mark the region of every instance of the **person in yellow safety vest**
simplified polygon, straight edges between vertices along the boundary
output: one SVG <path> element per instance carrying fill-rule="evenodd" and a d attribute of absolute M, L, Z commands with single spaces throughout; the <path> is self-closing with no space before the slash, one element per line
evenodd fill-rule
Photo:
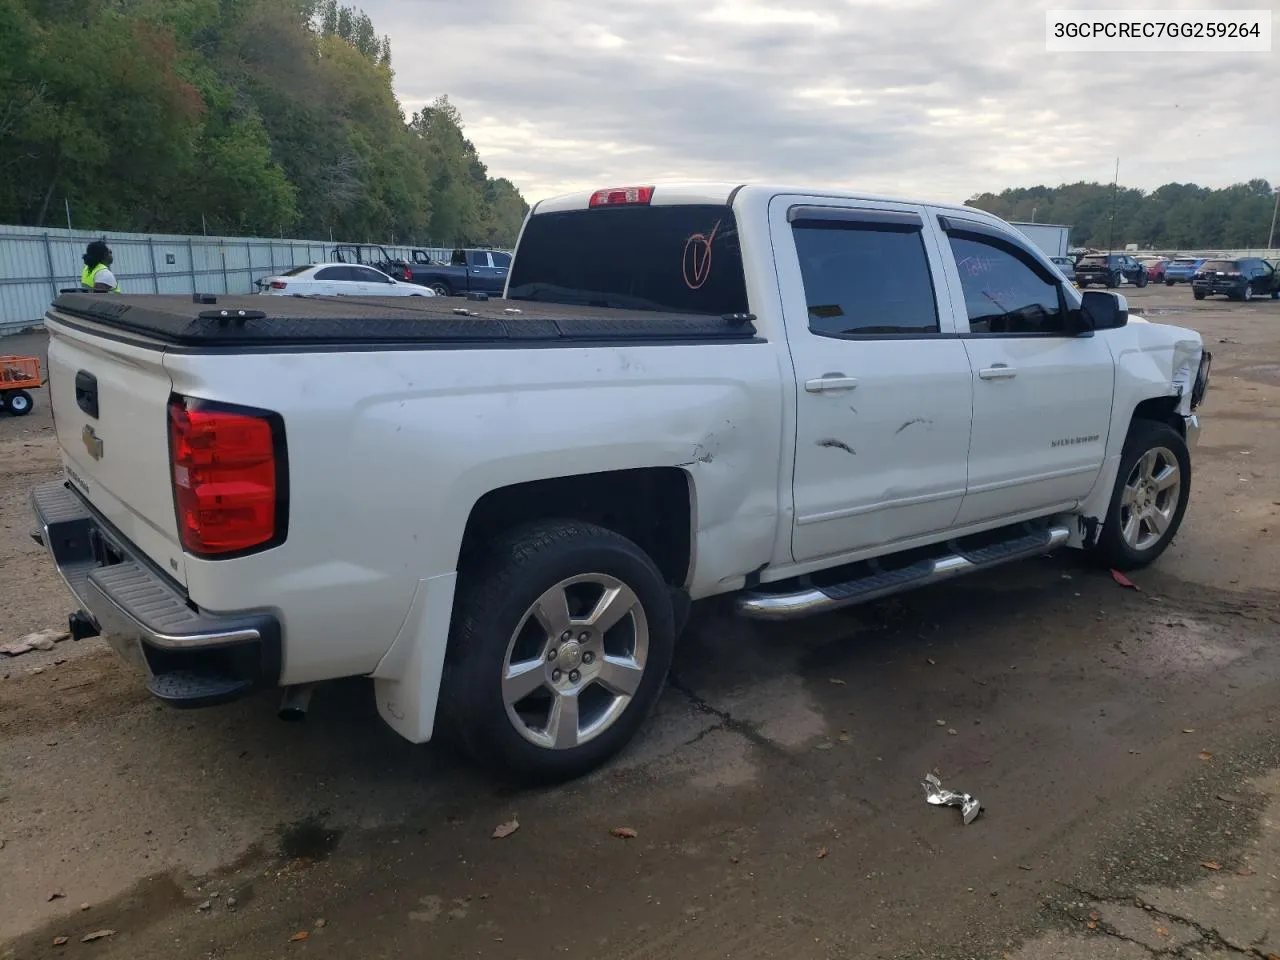
<path fill-rule="evenodd" d="M 83 289 L 95 292 L 120 292 L 116 279 L 109 267 L 113 260 L 112 252 L 104 241 L 94 241 L 89 243 L 82 258 L 85 265 L 80 280 Z"/>

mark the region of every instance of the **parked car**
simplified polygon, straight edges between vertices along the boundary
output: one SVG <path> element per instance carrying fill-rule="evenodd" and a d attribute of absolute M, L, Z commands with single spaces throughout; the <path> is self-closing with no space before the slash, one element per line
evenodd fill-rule
<path fill-rule="evenodd" d="M 430 289 L 414 284 L 398 281 L 384 273 L 371 267 L 340 263 L 326 263 L 297 267 L 278 275 L 262 278 L 255 282 L 260 294 L 287 296 L 367 296 L 390 297 L 432 297 L 436 294 Z"/>
<path fill-rule="evenodd" d="M 502 295 L 512 258 L 509 252 L 484 249 L 454 249 L 449 264 L 413 265 L 413 282 L 430 286 L 440 297 L 471 293 L 483 293 L 493 296 Z"/>
<path fill-rule="evenodd" d="M 604 190 L 545 201 L 527 217 L 504 299 L 458 307 L 436 300 L 405 301 L 397 318 L 362 300 L 219 297 L 216 307 L 161 296 L 62 294 L 48 310 L 50 391 L 65 477 L 33 491 L 39 535 L 75 597 L 74 636 L 102 633 L 145 672 L 153 695 L 183 707 L 225 702 L 259 687 L 284 687 L 283 711 L 296 718 L 317 681 L 370 676 L 380 716 L 405 738 L 420 743 L 447 725 L 476 758 L 510 779 L 554 782 L 600 766 L 634 737 L 659 695 L 690 601 L 730 593 L 739 616 L 788 621 L 1070 546 L 1107 568 L 1132 569 L 1155 562 L 1180 529 L 1211 360 L 1196 330 L 1130 320 L 1124 296 L 1074 289 L 1033 244 L 1009 224 L 975 208 L 750 185 L 688 184 Z"/>
<path fill-rule="evenodd" d="M 1260 297 L 1280 298 L 1280 274 L 1266 261 L 1260 258 L 1243 258 L 1234 260 L 1206 260 L 1195 275 L 1192 282 L 1193 295 L 1196 300 L 1201 300 L 1210 295 L 1224 295 L 1231 299 L 1245 301 Z"/>
<path fill-rule="evenodd" d="M 1132 257 L 1126 254 L 1091 254 L 1081 258 L 1075 265 L 1076 279 L 1082 289 L 1092 284 L 1104 285 L 1109 288 L 1117 287 L 1126 280 L 1139 287 L 1145 287 L 1148 281 L 1145 267 Z"/>
<path fill-rule="evenodd" d="M 1071 257 L 1059 257 L 1055 256 L 1050 258 L 1068 280 L 1074 282 L 1076 281 L 1075 262 Z"/>
<path fill-rule="evenodd" d="M 1165 284 L 1169 286 L 1182 282 L 1190 283 L 1198 270 L 1205 261 L 1205 258 L 1182 257 L 1173 259 L 1166 265 L 1164 279 Z"/>
<path fill-rule="evenodd" d="M 1167 257 L 1144 257 L 1138 258 L 1139 262 L 1144 266 L 1147 276 L 1149 282 L 1163 282 L 1165 270 L 1168 261 Z"/>

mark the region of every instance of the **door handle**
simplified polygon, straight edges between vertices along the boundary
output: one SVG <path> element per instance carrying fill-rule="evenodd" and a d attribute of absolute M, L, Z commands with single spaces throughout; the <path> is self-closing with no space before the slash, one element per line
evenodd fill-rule
<path fill-rule="evenodd" d="M 856 378 L 848 377 L 838 374 L 830 374 L 819 378 L 812 379 L 805 381 L 805 391 L 812 393 L 820 393 L 841 391 L 855 389 L 859 382 Z"/>
<path fill-rule="evenodd" d="M 979 373 L 980 379 L 987 380 L 1011 379 L 1017 376 L 1016 369 L 1002 363 L 997 363 L 990 367 L 982 368 Z"/>

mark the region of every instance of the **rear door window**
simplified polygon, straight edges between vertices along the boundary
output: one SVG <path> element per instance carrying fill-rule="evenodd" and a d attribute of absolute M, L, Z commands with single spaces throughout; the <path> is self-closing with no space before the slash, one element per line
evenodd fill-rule
<path fill-rule="evenodd" d="M 748 313 L 747 296 L 736 219 L 730 206 L 719 204 L 684 204 L 665 206 L 619 206 L 540 214 L 529 218 L 511 266 L 508 297 L 512 299 L 695 314 L 719 315 Z"/>
<path fill-rule="evenodd" d="M 316 272 L 314 279 L 324 281 L 349 281 L 353 279 L 351 275 L 351 268 L 343 266 L 330 266 Z"/>

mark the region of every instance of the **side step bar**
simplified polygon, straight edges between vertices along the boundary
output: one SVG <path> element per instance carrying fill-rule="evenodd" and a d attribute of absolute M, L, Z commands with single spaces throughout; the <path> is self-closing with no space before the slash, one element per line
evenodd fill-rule
<path fill-rule="evenodd" d="M 820 587 L 808 586 L 793 591 L 772 593 L 759 590 L 741 594 L 735 602 L 736 613 L 746 618 L 762 620 L 788 620 L 831 611 L 999 565 L 1010 561 L 1038 555 L 1061 546 L 1068 540 L 1071 531 L 1065 526 L 1053 526 L 1025 533 L 1006 541 L 972 550 L 957 544 L 949 545 L 954 552 L 932 559 L 926 559 L 896 570 L 874 572 L 843 582 Z"/>

